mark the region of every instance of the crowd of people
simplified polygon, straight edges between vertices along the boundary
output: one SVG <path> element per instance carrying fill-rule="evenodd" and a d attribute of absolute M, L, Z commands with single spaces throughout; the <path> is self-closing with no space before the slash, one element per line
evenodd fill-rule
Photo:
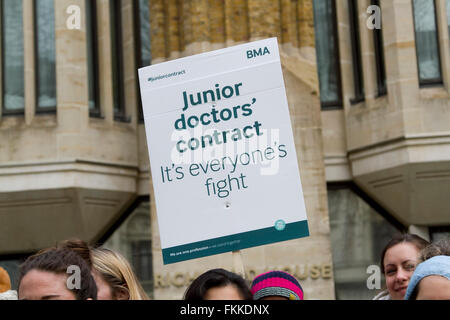
<path fill-rule="evenodd" d="M 66 240 L 50 248 L 42 250 L 31 256 L 21 265 L 17 291 L 11 289 L 11 283 L 8 273 L 0 267 L 0 300 L 149 300 L 130 264 L 121 254 L 102 247 L 92 247 L 80 240 Z M 387 244 L 381 254 L 380 266 L 385 278 L 386 289 L 374 297 L 374 300 L 450 300 L 450 239 L 430 243 L 415 234 L 400 234 L 393 237 Z M 187 301 L 214 300 L 305 300 L 304 291 L 298 280 L 287 272 L 275 270 L 266 272 L 256 276 L 250 284 L 242 276 L 224 269 L 218 268 L 207 271 L 194 279 L 185 292 L 183 299 Z"/>

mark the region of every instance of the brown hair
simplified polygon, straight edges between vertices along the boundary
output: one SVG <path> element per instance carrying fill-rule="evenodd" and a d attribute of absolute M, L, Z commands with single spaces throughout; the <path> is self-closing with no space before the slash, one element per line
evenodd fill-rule
<path fill-rule="evenodd" d="M 425 248 L 422 251 L 420 257 L 421 261 L 424 261 L 429 259 L 435 256 L 443 255 L 448 256 L 450 256 L 450 239 L 443 239 L 429 245 Z"/>
<path fill-rule="evenodd" d="M 381 254 L 381 262 L 380 264 L 381 270 L 383 274 L 385 273 L 384 266 L 384 258 L 387 251 L 389 249 L 400 243 L 410 243 L 412 244 L 420 251 L 430 244 L 429 243 L 428 241 L 418 236 L 418 235 L 406 233 L 401 233 L 394 235 L 384 248 Z"/>
<path fill-rule="evenodd" d="M 90 268 L 86 261 L 75 252 L 69 249 L 57 248 L 49 248 L 41 251 L 27 258 L 27 260 L 20 266 L 19 289 L 20 287 L 20 283 L 25 275 L 32 270 L 37 270 L 55 273 L 58 274 L 67 274 L 68 268 L 71 266 L 78 266 L 80 269 L 80 275 L 82 280 L 80 283 L 81 287 L 78 289 L 70 289 L 74 294 L 77 300 L 85 300 L 91 298 L 95 300 L 97 299 L 97 286 L 92 276 Z"/>
<path fill-rule="evenodd" d="M 129 296 L 129 300 L 149 300 L 149 298 L 142 287 L 129 262 L 120 254 L 109 249 L 97 247 L 98 248 L 91 247 L 84 241 L 78 239 L 64 240 L 58 244 L 58 247 L 70 249 L 78 253 L 89 265 L 91 269 L 97 271 L 103 279 L 107 282 L 110 287 L 113 298 L 116 298 L 120 291 L 126 291 Z"/>

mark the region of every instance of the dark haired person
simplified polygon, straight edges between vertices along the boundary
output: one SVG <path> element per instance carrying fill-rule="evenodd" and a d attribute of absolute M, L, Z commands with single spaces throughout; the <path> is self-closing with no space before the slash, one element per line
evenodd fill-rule
<path fill-rule="evenodd" d="M 445 239 L 431 244 L 423 250 L 422 249 L 421 258 L 422 262 L 417 266 L 412 276 L 405 296 L 405 300 L 450 300 L 450 239 Z"/>
<path fill-rule="evenodd" d="M 246 281 L 241 276 L 223 269 L 213 269 L 204 273 L 195 279 L 188 288 L 185 293 L 184 300 L 190 301 L 211 300 L 252 300 L 252 295 Z"/>
<path fill-rule="evenodd" d="M 429 242 L 414 234 L 403 233 L 405 234 L 396 234 L 387 244 L 383 250 L 381 256 L 381 269 L 385 276 L 386 284 L 386 289 L 375 297 L 374 300 L 403 300 L 411 277 L 419 261 L 420 253 L 429 243 Z"/>
<path fill-rule="evenodd" d="M 89 266 L 76 252 L 68 249 L 58 249 L 47 249 L 29 257 L 20 267 L 20 273 L 18 291 L 19 300 L 88 300 L 97 299 L 97 288 Z M 73 280 L 68 279 L 73 276 Z"/>

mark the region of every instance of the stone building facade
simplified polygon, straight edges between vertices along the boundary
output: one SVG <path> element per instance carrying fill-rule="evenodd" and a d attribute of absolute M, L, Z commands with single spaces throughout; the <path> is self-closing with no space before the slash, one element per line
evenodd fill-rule
<path fill-rule="evenodd" d="M 180 299 L 187 286 L 196 275 L 214 267 L 233 268 L 233 254 L 228 253 L 170 265 L 163 265 L 136 71 L 139 67 L 269 37 L 278 37 L 282 65 L 310 229 L 310 237 L 241 251 L 247 280 L 268 269 L 283 269 L 295 275 L 301 282 L 307 299 L 334 299 L 369 298 L 377 292 L 367 287 L 368 267 L 377 264 L 382 247 L 394 232 L 407 229 L 429 239 L 448 236 L 450 221 L 448 196 L 450 188 L 450 47 L 449 42 L 450 0 L 424 0 L 425 6 L 413 0 L 384 1 L 312 0 L 33 0 L 2 0 L 2 45 L 0 125 L 0 264 L 9 266 L 13 274 L 19 260 L 31 252 L 52 245 L 58 240 L 77 237 L 93 243 L 102 243 L 123 253 L 132 263 L 150 295 L 156 299 Z M 22 30 L 12 25 L 9 18 L 14 14 Z M 11 84 L 12 77 L 23 80 Z"/>

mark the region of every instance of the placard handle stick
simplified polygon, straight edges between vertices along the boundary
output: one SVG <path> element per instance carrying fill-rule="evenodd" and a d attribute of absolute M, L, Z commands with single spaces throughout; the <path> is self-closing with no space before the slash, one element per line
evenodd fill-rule
<path fill-rule="evenodd" d="M 241 252 L 240 250 L 234 250 L 236 251 L 232 251 L 233 266 L 234 272 L 240 275 L 245 279 L 246 275 L 245 274 L 245 270 Z"/>

